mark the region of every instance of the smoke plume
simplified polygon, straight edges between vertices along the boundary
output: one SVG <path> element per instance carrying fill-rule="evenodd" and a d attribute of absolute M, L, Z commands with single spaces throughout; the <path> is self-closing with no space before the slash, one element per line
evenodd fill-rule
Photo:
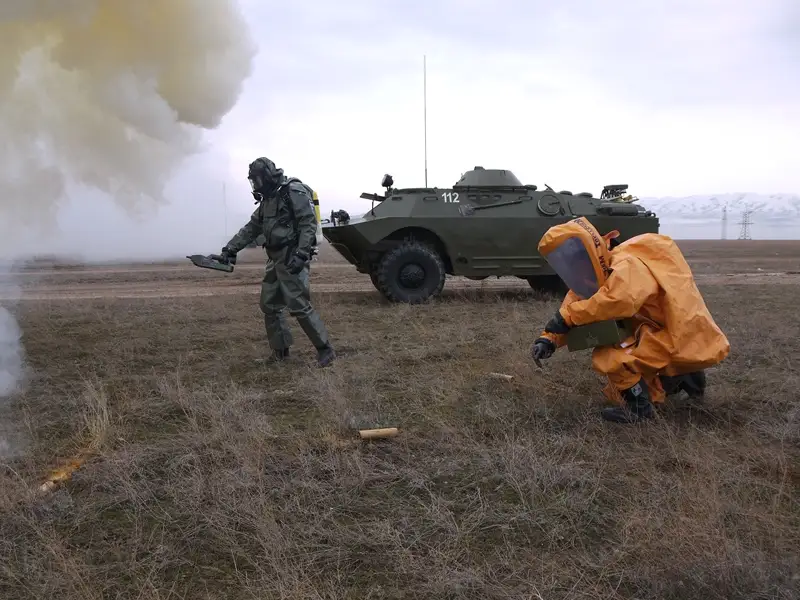
<path fill-rule="evenodd" d="M 5 273 L 9 268 L 0 260 L 0 317 L 0 459 L 13 458 L 21 449 L 22 445 L 18 433 L 13 426 L 8 404 L 6 398 L 17 391 L 19 383 L 23 375 L 24 360 L 20 329 L 10 309 L 19 295 L 19 289 L 12 280 L 3 280 Z"/>
<path fill-rule="evenodd" d="M 0 306 L 0 399 L 16 391 L 16 384 L 22 373 L 23 360 L 21 344 L 21 332 L 18 325 L 11 312 L 5 306 Z M 4 284 L 5 298 L 9 297 L 7 291 L 10 286 Z"/>
<path fill-rule="evenodd" d="M 251 70 L 256 48 L 236 2 L 228 0 L 0 0 L 0 261 L 13 255 L 22 236 L 42 235 L 56 225 L 61 200 L 81 187 L 98 189 L 131 215 L 164 201 L 162 190 L 182 160 L 202 149 L 202 131 L 216 128 L 234 105 Z M 0 398 L 14 392 L 23 367 L 19 328 L 9 309 L 9 269 L 0 270 L 0 310 Z"/>

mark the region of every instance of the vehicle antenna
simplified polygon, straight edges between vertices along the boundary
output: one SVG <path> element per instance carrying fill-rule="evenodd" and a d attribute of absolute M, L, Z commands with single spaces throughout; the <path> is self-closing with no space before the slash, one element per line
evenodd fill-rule
<path fill-rule="evenodd" d="M 423 109 L 424 131 L 424 172 L 425 186 L 427 189 L 428 183 L 428 172 L 427 149 L 427 86 L 426 63 L 426 54 L 423 57 Z"/>

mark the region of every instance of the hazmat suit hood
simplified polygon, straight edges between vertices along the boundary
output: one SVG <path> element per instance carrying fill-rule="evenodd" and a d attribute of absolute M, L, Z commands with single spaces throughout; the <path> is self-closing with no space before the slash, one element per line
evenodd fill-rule
<path fill-rule="evenodd" d="M 615 230 L 602 237 L 595 227 L 582 216 L 568 222 L 551 227 L 543 236 L 538 245 L 538 250 L 568 287 L 581 299 L 587 299 L 594 295 L 604 284 L 611 273 L 611 252 L 609 248 L 612 242 L 620 233 Z"/>
<path fill-rule="evenodd" d="M 265 157 L 259 157 L 249 164 L 248 169 L 248 180 L 251 186 L 252 192 L 257 202 L 262 198 L 267 196 L 275 190 L 284 178 L 284 174 L 283 170 L 277 167 L 273 161 Z"/>

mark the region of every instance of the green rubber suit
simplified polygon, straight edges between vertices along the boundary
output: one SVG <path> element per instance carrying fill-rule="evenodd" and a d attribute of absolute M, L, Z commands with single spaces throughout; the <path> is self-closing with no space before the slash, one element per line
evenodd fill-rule
<path fill-rule="evenodd" d="M 318 351 L 318 364 L 325 367 L 332 362 L 335 356 L 326 328 L 310 300 L 309 270 L 311 257 L 316 243 L 317 221 L 312 202 L 312 191 L 297 178 L 287 179 L 271 160 L 261 157 L 250 163 L 248 176 L 257 206 L 250 219 L 231 239 L 222 250 L 221 259 L 235 265 L 237 253 L 262 234 L 265 240 L 263 245 L 268 258 L 260 296 L 260 308 L 263 313 L 268 340 L 273 353 L 273 359 L 279 361 L 288 358 L 293 339 L 284 314 L 285 307 L 295 319 Z"/>

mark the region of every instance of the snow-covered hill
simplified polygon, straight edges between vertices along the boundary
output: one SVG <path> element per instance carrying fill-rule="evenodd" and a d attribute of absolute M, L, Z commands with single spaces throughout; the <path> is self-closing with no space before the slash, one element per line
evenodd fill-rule
<path fill-rule="evenodd" d="M 750 221 L 750 236 L 755 239 L 800 239 L 800 196 L 789 194 L 730 193 L 715 195 L 696 195 L 685 197 L 639 197 L 639 204 L 655 212 L 660 218 L 662 232 L 680 239 L 704 238 L 719 239 L 722 235 L 723 208 L 727 205 L 727 239 L 738 238 L 745 210 L 751 210 Z"/>

